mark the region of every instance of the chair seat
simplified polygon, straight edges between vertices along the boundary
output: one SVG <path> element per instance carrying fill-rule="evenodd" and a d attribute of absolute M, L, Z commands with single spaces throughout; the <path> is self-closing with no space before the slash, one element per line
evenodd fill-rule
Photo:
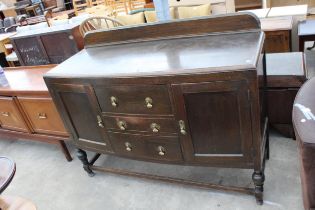
<path fill-rule="evenodd" d="M 0 209 L 3 210 L 36 210 L 36 206 L 30 201 L 26 199 L 20 197 L 8 196 L 0 196 Z"/>
<path fill-rule="evenodd" d="M 12 53 L 6 56 L 6 60 L 10 62 L 13 62 L 18 61 L 18 58 L 15 52 L 12 52 Z"/>

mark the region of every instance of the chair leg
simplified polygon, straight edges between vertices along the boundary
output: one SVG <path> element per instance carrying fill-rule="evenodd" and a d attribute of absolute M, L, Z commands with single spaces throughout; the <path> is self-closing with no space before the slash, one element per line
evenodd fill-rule
<path fill-rule="evenodd" d="M 9 67 L 15 67 L 14 62 L 10 61 L 7 61 L 9 65 Z"/>

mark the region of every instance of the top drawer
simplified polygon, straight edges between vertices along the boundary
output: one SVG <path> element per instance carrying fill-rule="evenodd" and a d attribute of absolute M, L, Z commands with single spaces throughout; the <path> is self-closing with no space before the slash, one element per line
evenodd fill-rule
<path fill-rule="evenodd" d="M 125 113 L 132 114 L 155 114 L 168 115 L 172 114 L 172 110 L 167 86 L 163 85 L 138 85 L 136 86 L 130 85 L 126 86 L 113 86 L 109 87 L 97 86 L 95 88 L 96 95 L 100 104 L 102 111 L 105 112 Z"/>

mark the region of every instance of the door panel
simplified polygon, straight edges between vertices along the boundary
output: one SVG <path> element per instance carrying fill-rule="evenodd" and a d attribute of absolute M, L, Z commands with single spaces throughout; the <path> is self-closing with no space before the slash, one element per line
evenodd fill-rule
<path fill-rule="evenodd" d="M 183 121 L 186 133 L 181 131 L 181 143 L 184 148 L 186 160 L 197 162 L 224 164 L 234 163 L 245 164 L 250 161 L 251 157 L 252 138 L 251 133 L 251 123 L 250 110 L 247 85 L 247 81 L 231 81 L 225 82 L 219 81 L 217 82 L 210 82 L 198 84 L 186 84 L 172 85 L 176 110 L 176 118 Z"/>
<path fill-rule="evenodd" d="M 53 94 L 56 98 L 56 104 L 63 117 L 65 124 L 74 136 L 73 135 L 74 140 L 77 145 L 97 149 L 103 149 L 107 151 L 111 152 L 111 145 L 108 138 L 106 131 L 103 125 L 103 120 L 101 116 L 101 112 L 93 90 L 91 86 L 85 85 L 60 85 L 54 84 L 52 88 L 53 90 Z"/>

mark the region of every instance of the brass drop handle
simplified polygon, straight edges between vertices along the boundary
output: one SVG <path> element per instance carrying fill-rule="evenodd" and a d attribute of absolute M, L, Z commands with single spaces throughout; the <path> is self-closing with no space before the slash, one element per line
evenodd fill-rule
<path fill-rule="evenodd" d="M 1 115 L 7 117 L 9 116 L 9 112 L 1 112 Z"/>
<path fill-rule="evenodd" d="M 156 123 L 151 123 L 150 128 L 151 128 L 153 133 L 158 133 L 160 129 L 160 125 L 159 125 Z"/>
<path fill-rule="evenodd" d="M 117 124 L 120 130 L 126 130 L 127 126 L 126 122 L 124 121 L 118 121 L 118 123 Z"/>
<path fill-rule="evenodd" d="M 126 149 L 128 152 L 132 151 L 132 147 L 130 143 L 129 142 L 125 142 Z"/>
<path fill-rule="evenodd" d="M 179 123 L 180 132 L 182 135 L 186 135 L 187 134 L 185 128 L 185 124 L 183 120 L 180 120 Z"/>
<path fill-rule="evenodd" d="M 101 116 L 97 115 L 97 122 L 99 127 L 104 128 L 104 126 Z"/>
<path fill-rule="evenodd" d="M 38 118 L 41 119 L 47 119 L 47 117 L 46 113 L 38 113 Z"/>
<path fill-rule="evenodd" d="M 153 102 L 152 98 L 148 97 L 145 98 L 145 103 L 147 108 L 150 109 L 153 107 Z"/>
<path fill-rule="evenodd" d="M 160 146 L 158 146 L 157 150 L 158 148 L 158 153 L 160 156 L 164 156 L 166 153 L 166 151 L 164 147 Z"/>
<path fill-rule="evenodd" d="M 116 97 L 115 96 L 111 96 L 110 98 L 111 104 L 113 107 L 117 107 L 118 105 L 118 101 Z"/>

